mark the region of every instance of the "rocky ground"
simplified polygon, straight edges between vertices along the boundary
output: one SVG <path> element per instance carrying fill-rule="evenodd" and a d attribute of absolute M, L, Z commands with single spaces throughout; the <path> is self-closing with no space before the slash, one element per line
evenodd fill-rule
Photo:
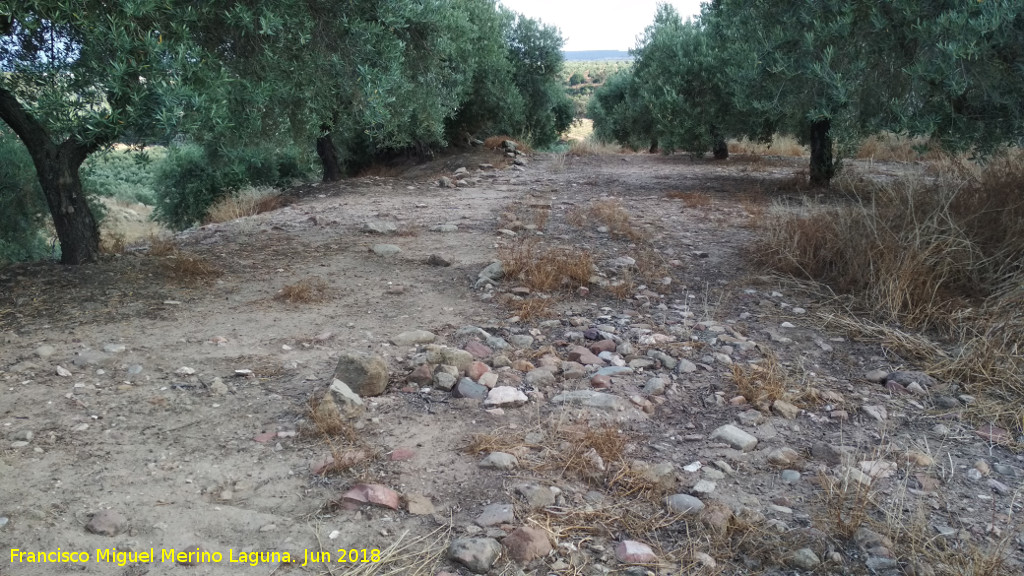
<path fill-rule="evenodd" d="M 488 151 L 447 157 L 390 179 L 370 177 L 294 190 L 289 205 L 273 212 L 184 232 L 172 242 L 134 247 L 93 267 L 33 265 L 0 270 L 0 574 L 443 574 L 1017 574 L 1024 559 L 1019 497 L 1024 466 L 1009 432 L 971 418 L 972 399 L 954 383 L 932 380 L 879 343 L 857 340 L 826 322 L 836 310 L 815 292 L 756 269 L 748 261 L 768 206 L 804 160 L 737 158 L 721 163 L 676 156 L 516 156 Z M 59 550 L 90 553 L 87 562 L 32 563 L 26 554 Z M 565 282 L 578 266 L 591 262 L 587 277 Z M 903 168 L 874 164 L 875 175 Z"/>

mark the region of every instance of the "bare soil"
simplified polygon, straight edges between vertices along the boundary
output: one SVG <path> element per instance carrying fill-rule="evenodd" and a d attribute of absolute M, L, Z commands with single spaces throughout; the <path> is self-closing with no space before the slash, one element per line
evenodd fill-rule
<path fill-rule="evenodd" d="M 388 339 L 412 329 L 429 330 L 450 346 L 464 345 L 458 329 L 475 325 L 499 336 L 534 333 L 536 347 L 508 354 L 535 361 L 544 352 L 564 353 L 564 332 L 617 322 L 657 333 L 680 323 L 693 335 L 671 351 L 702 366 L 694 375 L 654 371 L 618 380 L 609 392 L 629 399 L 650 376 L 661 373 L 670 383 L 667 395 L 649 398 L 648 414 L 615 423 L 630 443 L 629 458 L 673 463 L 680 483 L 667 493 L 686 492 L 696 481 L 682 466 L 725 460 L 734 470 L 706 500 L 747 506 L 797 532 L 782 545 L 813 548 L 823 561 L 814 574 L 867 574 L 869 553 L 836 532 L 822 512 L 825 466 L 810 454 L 814 442 L 851 447 L 863 459 L 899 460 L 898 475 L 878 482 L 873 517 L 882 510 L 925 511 L 925 531 L 937 539 L 936 525 L 955 529 L 949 547 L 993 549 L 1016 571 L 1022 558 L 1019 513 L 1021 458 L 1006 448 L 979 437 L 957 409 L 940 410 L 926 400 L 899 396 L 863 378 L 868 370 L 908 367 L 880 345 L 826 330 L 816 315 L 827 303 L 749 264 L 757 219 L 769 201 L 792 194 L 784 187 L 805 159 L 735 157 L 727 162 L 646 155 L 583 157 L 537 155 L 524 170 L 485 171 L 471 188 L 438 188 L 437 177 L 503 159 L 492 151 L 450 156 L 392 177 L 368 177 L 292 190 L 290 205 L 279 210 L 177 234 L 175 254 L 157 256 L 142 244 L 92 266 L 24 265 L 0 270 L 0 516 L 0 574 L 347 574 L 355 568 L 341 564 L 300 566 L 305 550 L 380 549 L 439 530 L 443 540 L 481 532 L 470 526 L 485 504 L 516 501 L 511 487 L 528 480 L 561 489 L 563 511 L 584 506 L 583 496 L 593 489 L 621 499 L 621 492 L 546 468 L 502 472 L 478 468 L 481 456 L 464 451 L 478 433 L 516 437 L 582 420 L 580 413 L 547 402 L 562 390 L 589 389 L 588 379 L 560 380 L 550 389 L 530 389 L 518 373 L 502 372 L 503 382 L 533 393 L 528 405 L 491 414 L 478 403 L 406 386 L 413 351 L 391 345 Z M 652 248 L 671 283 L 639 287 L 623 301 L 595 285 L 589 295 L 560 295 L 551 318 L 519 322 L 509 279 L 492 292 L 473 288 L 479 271 L 495 260 L 511 214 L 548 213 L 538 231 L 520 227 L 516 234 L 591 252 L 603 271 L 609 259 L 637 254 L 638 242 L 609 236 L 596 221 L 571 227 L 566 216 L 606 197 L 619 198 Z M 577 532 L 559 524 L 555 512 L 535 513 L 517 504 L 516 525 L 546 525 L 557 547 L 553 555 L 524 568 L 528 574 L 597 574 L 625 570 L 611 552 L 617 540 L 642 539 L 656 548 L 661 563 L 646 568 L 658 574 L 702 574 L 695 551 L 707 552 L 719 565 L 702 573 L 789 573 L 786 549 L 718 548 L 699 523 L 686 520 L 634 534 L 619 524 Z M 768 413 L 763 424 L 746 428 L 762 442 L 748 454 L 708 439 L 711 432 L 751 407 L 728 404 L 738 394 L 730 367 L 705 360 L 722 342 L 700 344 L 714 326 L 725 326 L 759 344 L 749 356 L 733 355 L 741 365 L 771 348 L 788 370 L 787 389 L 835 392 L 832 401 L 802 396 L 805 412 L 795 420 Z M 387 393 L 367 400 L 367 416 L 349 424 L 371 458 L 339 474 L 314 477 L 309 467 L 336 443 L 310 431 L 309 406 L 329 384 L 339 353 L 352 350 L 382 354 L 393 373 Z M 349 511 L 335 504 L 346 489 L 361 482 L 385 485 L 404 495 L 425 495 L 437 510 L 431 516 L 368 506 Z M 196 545 L 223 554 L 224 562 L 182 567 L 168 561 L 123 566 L 96 561 L 96 549 L 180 551 Z M 90 563 L 49 565 L 12 562 L 11 549 L 37 552 L 58 550 L 91 553 Z M 804 482 L 785 485 L 767 455 L 780 446 L 797 449 Z M 329 288 L 321 301 L 289 303 L 275 298 L 283 287 L 318 278 Z M 128 521 L 117 536 L 95 535 L 84 529 L 93 514 L 110 508 Z M 393 564 L 388 573 L 470 572 L 442 558 Z M 229 563 L 243 551 L 290 551 L 297 564 Z M 909 449 L 931 454 L 935 463 L 916 472 L 900 459 Z M 978 481 L 964 475 L 980 460 L 1003 467 Z M 889 406 L 888 422 L 874 422 L 860 407 L 877 404 Z M 384 235 L 366 233 L 366 222 L 391 222 L 398 231 Z M 789 344 L 773 342 L 770 333 L 789 320 Z M 380 257 L 370 249 L 380 243 L 398 245 L 401 253 Z M 920 471 L 942 486 L 928 492 L 914 480 Z M 690 206 L 682 197 L 692 192 L 710 196 L 710 203 Z M 492 573 L 514 574 L 518 568 L 502 559 Z M 411 460 L 392 461 L 396 449 L 412 449 Z M 985 482 L 991 476 L 1010 488 L 996 493 Z M 903 168 L 876 163 L 869 169 L 886 174 Z M 427 263 L 433 254 L 452 262 L 448 268 Z M 456 232 L 433 232 L 431 226 L 456 223 Z M 227 385 L 227 395 L 214 392 L 215 377 Z M 897 571 L 916 559 L 897 555 Z M 938 422 L 950 427 L 947 435 L 932 431 Z M 844 408 L 850 420 L 832 416 Z M 578 328 L 570 318 L 590 320 Z"/>

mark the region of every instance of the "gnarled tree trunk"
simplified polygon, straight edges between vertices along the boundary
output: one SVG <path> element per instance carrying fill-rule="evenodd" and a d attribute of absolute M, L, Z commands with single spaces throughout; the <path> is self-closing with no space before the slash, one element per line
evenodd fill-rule
<path fill-rule="evenodd" d="M 337 151 L 332 139 L 330 132 L 326 132 L 318 138 L 316 144 L 316 150 L 322 164 L 324 182 L 332 182 L 341 180 L 343 175 Z"/>
<path fill-rule="evenodd" d="M 39 181 L 50 211 L 61 247 L 63 264 L 77 265 L 96 261 L 100 254 L 100 235 L 99 228 L 83 193 L 80 175 L 80 167 L 88 155 L 99 148 L 99 142 L 86 143 L 70 139 L 58 145 L 53 142 L 45 127 L 29 114 L 9 91 L 0 89 L 0 118 L 11 127 L 26 147 L 33 161 Z"/>
<path fill-rule="evenodd" d="M 817 120 L 812 123 L 810 139 L 811 152 L 810 165 L 810 184 L 817 186 L 827 186 L 835 173 L 835 167 L 832 150 L 832 139 L 830 133 L 830 120 Z"/>

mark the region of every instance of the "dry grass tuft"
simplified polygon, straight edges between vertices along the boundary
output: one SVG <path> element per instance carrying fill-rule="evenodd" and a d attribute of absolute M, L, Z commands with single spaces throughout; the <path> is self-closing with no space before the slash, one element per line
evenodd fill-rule
<path fill-rule="evenodd" d="M 767 406 L 783 397 L 786 391 L 787 373 L 773 353 L 768 352 L 761 363 L 744 367 L 733 363 L 732 370 L 732 376 L 734 383 L 738 386 L 740 394 L 751 404 L 758 407 Z"/>
<path fill-rule="evenodd" d="M 567 220 L 572 226 L 581 227 L 591 220 L 606 226 L 613 237 L 619 237 L 634 241 L 640 241 L 646 239 L 646 234 L 635 226 L 629 213 L 618 199 L 605 199 L 592 203 L 586 208 L 576 208 L 567 213 Z"/>
<path fill-rule="evenodd" d="M 939 160 L 946 156 L 938 142 L 932 142 L 924 138 L 911 138 L 905 135 L 884 132 L 865 139 L 860 145 L 855 154 L 855 158 L 871 160 L 899 162 L 930 161 Z"/>
<path fill-rule="evenodd" d="M 153 236 L 154 237 L 150 237 L 150 247 L 148 251 L 149 255 L 155 257 L 164 257 L 175 253 L 178 249 L 176 244 L 170 238 L 161 238 Z"/>
<path fill-rule="evenodd" d="M 182 250 L 170 240 L 163 240 L 154 238 L 151 243 L 149 255 L 159 259 L 159 265 L 164 275 L 176 282 L 185 283 L 196 281 L 208 280 L 218 277 L 222 274 L 221 270 L 212 264 L 206 257 Z"/>
<path fill-rule="evenodd" d="M 286 199 L 280 195 L 280 191 L 274 188 L 267 187 L 247 188 L 220 200 L 208 210 L 204 224 L 225 222 L 276 210 L 287 205 Z"/>
<path fill-rule="evenodd" d="M 122 233 L 118 232 L 108 232 L 104 231 L 101 235 L 100 251 L 105 255 L 124 254 L 127 244 L 126 236 Z"/>
<path fill-rule="evenodd" d="M 833 291 L 848 296 L 853 312 L 869 314 L 862 331 L 895 340 L 895 345 L 922 359 L 929 371 L 964 382 L 975 394 L 990 393 L 1009 411 L 990 415 L 1019 430 L 1024 419 L 1024 363 L 1020 351 L 1024 336 L 1024 319 L 1019 313 L 1024 282 L 1024 164 L 1019 157 L 1004 156 L 981 168 L 952 164 L 932 178 L 910 177 L 890 182 L 877 182 L 846 173 L 833 186 L 851 201 L 833 204 L 808 204 L 796 209 L 776 205 L 764 220 L 761 262 L 776 270 L 827 284 Z M 934 330 L 958 353 L 952 357 L 930 342 L 884 326 L 902 326 L 917 330 Z"/>
<path fill-rule="evenodd" d="M 587 156 L 603 156 L 621 154 L 621 147 L 611 144 L 603 143 L 591 138 L 585 139 L 574 139 L 569 141 L 569 148 L 567 153 L 572 156 L 582 157 Z"/>
<path fill-rule="evenodd" d="M 516 150 L 529 154 L 533 153 L 532 148 L 526 144 L 510 136 L 504 135 L 498 135 L 487 138 L 484 142 L 484 147 L 491 150 L 498 150 L 502 148 L 502 143 L 506 141 L 510 141 L 514 142 L 516 146 Z"/>
<path fill-rule="evenodd" d="M 498 251 L 506 277 L 517 279 L 533 292 L 554 292 L 561 291 L 572 292 L 582 286 L 586 286 L 595 268 L 590 252 L 558 247 L 544 247 L 535 238 L 504 245 Z"/>
<path fill-rule="evenodd" d="M 666 198 L 682 200 L 685 205 L 690 208 L 707 208 L 713 205 L 713 200 L 710 194 L 699 192 L 693 192 L 671 191 L 666 194 Z"/>
<path fill-rule="evenodd" d="M 808 155 L 807 148 L 799 143 L 792 136 L 775 134 L 770 143 L 764 143 L 751 141 L 746 138 L 729 141 L 728 146 L 730 154 L 756 155 L 761 156 L 767 155 L 797 157 Z"/>
<path fill-rule="evenodd" d="M 529 298 L 521 300 L 514 308 L 515 314 L 523 321 L 527 321 L 550 318 L 555 316 L 554 306 L 555 302 L 550 298 Z"/>
<path fill-rule="evenodd" d="M 284 286 L 274 297 L 274 299 L 290 303 L 311 303 L 325 301 L 329 295 L 329 286 L 325 281 L 319 278 L 308 278 L 300 281 L 294 284 Z"/>

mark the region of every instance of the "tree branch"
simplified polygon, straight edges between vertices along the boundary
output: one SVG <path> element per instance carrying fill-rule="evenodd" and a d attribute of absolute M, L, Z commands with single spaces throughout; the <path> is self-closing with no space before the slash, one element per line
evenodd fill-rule
<path fill-rule="evenodd" d="M 15 133 L 22 141 L 35 160 L 37 155 L 45 154 L 48 149 L 52 149 L 54 145 L 45 127 L 37 120 L 30 115 L 13 94 L 4 87 L 0 86 L 0 117 Z"/>

